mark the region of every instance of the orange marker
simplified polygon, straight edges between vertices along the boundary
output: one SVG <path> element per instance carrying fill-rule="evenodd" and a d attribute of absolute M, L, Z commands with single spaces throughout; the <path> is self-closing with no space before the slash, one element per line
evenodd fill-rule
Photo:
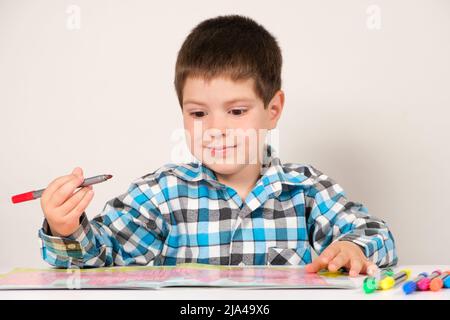
<path fill-rule="evenodd" d="M 439 276 L 431 280 L 430 285 L 430 290 L 433 291 L 438 291 L 443 288 L 444 284 L 444 282 L 449 275 L 446 271 L 445 273 L 443 273 Z"/>

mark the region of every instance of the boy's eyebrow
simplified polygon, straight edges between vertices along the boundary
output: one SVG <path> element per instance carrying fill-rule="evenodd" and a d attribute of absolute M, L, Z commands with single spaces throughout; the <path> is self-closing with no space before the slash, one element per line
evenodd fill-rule
<path fill-rule="evenodd" d="M 236 98 L 224 102 L 224 105 L 228 105 L 231 104 L 238 102 L 249 102 L 253 101 L 253 99 L 247 98 Z M 206 104 L 202 102 L 193 100 L 187 100 L 182 103 L 184 104 L 195 104 L 203 106 L 206 106 Z"/>

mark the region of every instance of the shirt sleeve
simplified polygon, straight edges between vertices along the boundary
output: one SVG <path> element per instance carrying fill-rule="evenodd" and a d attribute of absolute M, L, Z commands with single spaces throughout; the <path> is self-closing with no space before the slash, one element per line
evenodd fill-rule
<path fill-rule="evenodd" d="M 39 231 L 39 236 L 41 240 L 41 253 L 44 260 L 55 267 L 66 268 L 76 267 L 78 268 L 111 266 L 115 265 L 122 266 L 135 264 L 146 265 L 158 257 L 168 232 L 168 225 L 157 208 L 157 204 L 152 201 L 152 197 L 141 191 L 138 185 L 132 184 L 127 192 L 108 201 L 101 213 L 90 221 L 84 212 L 80 218 L 80 226 L 75 232 L 67 237 L 57 237 L 52 235 L 47 221 L 45 219 L 42 227 Z"/>
<path fill-rule="evenodd" d="M 362 204 L 358 202 L 349 201 L 342 187 L 329 177 L 310 165 L 315 181 L 305 194 L 305 206 L 309 238 L 314 249 L 319 255 L 329 245 L 335 241 L 350 241 L 360 246 L 368 259 L 381 267 L 394 266 L 398 260 L 393 236 L 386 223 L 382 220 L 370 215 L 367 208 Z"/>

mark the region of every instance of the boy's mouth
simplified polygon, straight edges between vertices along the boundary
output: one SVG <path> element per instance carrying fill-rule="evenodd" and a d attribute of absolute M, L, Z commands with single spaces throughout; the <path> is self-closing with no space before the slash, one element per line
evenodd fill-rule
<path fill-rule="evenodd" d="M 233 149 L 237 146 L 235 145 L 231 146 L 206 146 L 207 149 L 210 149 L 210 152 L 212 156 L 219 155 L 224 155 L 232 149 Z"/>

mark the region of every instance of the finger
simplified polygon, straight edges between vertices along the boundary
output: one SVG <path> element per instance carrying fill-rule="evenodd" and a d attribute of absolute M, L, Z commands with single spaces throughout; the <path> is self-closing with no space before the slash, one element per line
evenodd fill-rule
<path fill-rule="evenodd" d="M 312 263 L 306 265 L 305 268 L 306 271 L 311 273 L 315 273 L 327 267 L 327 263 L 325 263 L 318 257 L 312 261 Z"/>
<path fill-rule="evenodd" d="M 51 198 L 55 191 L 64 184 L 68 181 L 73 178 L 73 174 L 69 174 L 69 175 L 62 176 L 52 181 L 47 187 L 43 193 L 41 197 L 43 201 L 46 201 Z"/>
<path fill-rule="evenodd" d="M 91 185 L 87 187 L 84 187 L 75 192 L 67 201 L 63 203 L 60 207 L 61 212 L 65 213 L 66 214 L 70 213 L 82 199 L 88 191 L 92 190 L 92 185 Z"/>
<path fill-rule="evenodd" d="M 338 271 L 341 267 L 345 266 L 349 261 L 349 259 L 348 255 L 342 252 L 340 252 L 335 258 L 331 260 L 331 261 L 328 265 L 328 270 L 334 272 Z"/>
<path fill-rule="evenodd" d="M 374 276 L 379 270 L 379 269 L 377 265 L 371 261 L 367 260 L 364 264 L 363 269 L 363 273 L 364 271 L 367 275 Z"/>
<path fill-rule="evenodd" d="M 320 260 L 326 265 L 340 253 L 340 249 L 338 246 L 334 245 L 330 245 L 325 249 L 319 257 Z"/>
<path fill-rule="evenodd" d="M 58 207 L 64 203 L 83 182 L 84 178 L 74 174 L 73 174 L 71 179 L 70 179 L 58 189 L 55 191 L 49 201 L 53 206 Z"/>
<path fill-rule="evenodd" d="M 353 277 L 354 277 L 359 275 L 363 267 L 363 263 L 359 257 L 355 257 L 355 258 L 350 259 L 350 268 L 349 275 Z"/>
<path fill-rule="evenodd" d="M 73 171 L 72 170 L 72 174 L 75 174 L 81 177 L 83 177 L 83 172 L 82 168 L 78 167 L 75 167 Z"/>
<path fill-rule="evenodd" d="M 93 190 L 89 190 L 83 197 L 81 200 L 71 212 L 66 216 L 69 220 L 78 219 L 82 214 L 85 210 L 87 206 L 88 206 L 94 195 L 94 191 Z"/>
<path fill-rule="evenodd" d="M 325 249 L 317 258 L 313 260 L 313 262 L 309 264 L 305 267 L 307 272 L 314 272 L 314 273 L 319 271 L 322 269 L 327 268 L 328 264 L 328 262 L 334 258 L 340 251 L 340 249 L 336 246 L 331 245 Z"/>
<path fill-rule="evenodd" d="M 73 177 L 74 173 L 75 174 L 83 173 L 82 169 L 78 167 L 76 167 L 72 172 L 71 174 L 59 177 L 53 180 L 47 187 L 44 191 L 42 195 L 42 200 L 46 201 L 47 200 L 52 198 L 53 193 L 57 190 L 64 184 Z"/>

